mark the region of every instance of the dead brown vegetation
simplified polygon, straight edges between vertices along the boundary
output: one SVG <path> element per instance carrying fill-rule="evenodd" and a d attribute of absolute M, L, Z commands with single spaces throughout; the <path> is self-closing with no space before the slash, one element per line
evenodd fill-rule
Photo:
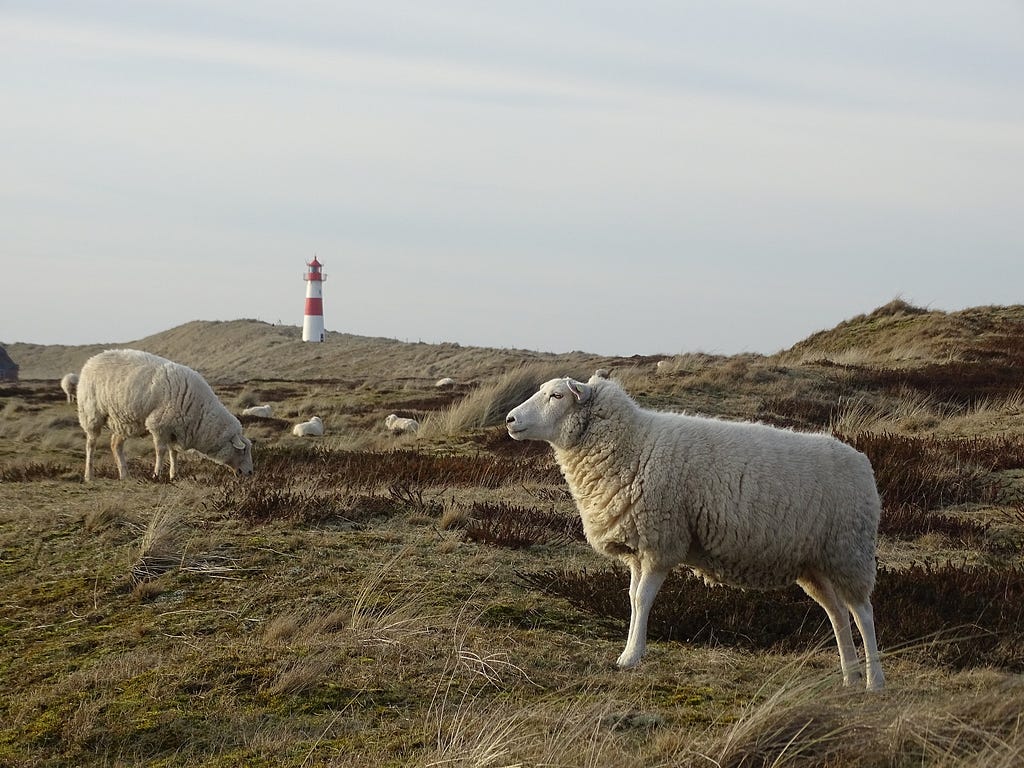
<path fill-rule="evenodd" d="M 889 652 L 914 653 L 951 668 L 995 666 L 1015 672 L 1024 671 L 1024 650 L 1016 641 L 1024 627 L 1024 570 L 982 568 L 947 562 L 916 564 L 899 571 L 881 569 L 873 598 L 879 637 Z M 829 641 L 832 632 L 822 611 L 797 587 L 771 592 L 708 587 L 702 579 L 685 572 L 673 572 L 663 587 L 650 617 L 650 637 L 716 647 L 720 646 L 777 651 L 814 648 Z M 598 616 L 629 622 L 629 608 L 626 592 L 628 573 L 622 569 L 574 570 L 552 569 L 518 575 L 527 586 L 566 600 L 575 607 Z"/>

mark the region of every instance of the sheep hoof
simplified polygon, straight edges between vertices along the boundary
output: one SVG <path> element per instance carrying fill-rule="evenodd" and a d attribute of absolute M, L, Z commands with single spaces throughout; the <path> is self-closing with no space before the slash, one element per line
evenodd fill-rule
<path fill-rule="evenodd" d="M 847 687 L 862 687 L 864 684 L 864 678 L 861 673 L 857 672 L 844 677 L 843 684 Z"/>
<path fill-rule="evenodd" d="M 636 667 L 640 659 L 639 656 L 628 655 L 624 652 L 616 661 L 616 666 L 621 670 L 632 669 Z"/>

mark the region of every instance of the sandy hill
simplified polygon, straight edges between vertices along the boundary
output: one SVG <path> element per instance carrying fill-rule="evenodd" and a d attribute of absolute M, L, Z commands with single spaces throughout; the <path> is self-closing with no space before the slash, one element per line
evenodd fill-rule
<path fill-rule="evenodd" d="M 916 307 L 901 300 L 895 300 L 867 314 L 856 316 L 832 328 L 814 334 L 778 355 L 783 362 L 825 360 L 877 366 L 909 366 L 949 362 L 990 363 L 996 365 L 1024 365 L 1024 305 L 976 307 L 950 313 Z"/>
<path fill-rule="evenodd" d="M 12 359 L 20 365 L 22 379 L 56 379 L 68 371 L 78 370 L 89 356 L 113 345 L 147 350 L 196 368 L 212 381 L 233 382 L 261 379 L 308 380 L 319 379 L 364 382 L 452 377 L 464 381 L 481 379 L 529 362 L 562 362 L 572 371 L 653 363 L 660 356 L 607 357 L 581 352 L 557 354 L 515 349 L 468 347 L 453 343 L 427 344 L 330 332 L 324 344 L 303 343 L 298 326 L 274 325 L 254 320 L 194 321 L 145 338 L 120 344 L 71 346 L 15 343 L 5 345 Z M 783 365 L 824 360 L 878 367 L 906 367 L 954 361 L 1007 366 L 1024 366 L 1024 305 L 975 307 L 956 312 L 924 309 L 898 300 L 814 334 L 774 357 Z"/>
<path fill-rule="evenodd" d="M 6 345 L 11 357 L 21 365 L 21 379 L 55 379 L 69 371 L 78 370 L 91 355 L 108 347 L 128 347 L 142 349 L 194 367 L 212 381 L 230 382 L 263 379 L 305 380 L 324 379 L 379 382 L 390 379 L 435 379 L 448 376 L 461 380 L 481 379 L 532 361 L 563 362 L 572 369 L 640 363 L 646 358 L 612 358 L 578 352 L 555 354 L 512 349 L 468 347 L 453 343 L 426 344 L 329 332 L 323 344 L 302 343 L 300 327 L 276 325 L 254 320 L 229 321 L 194 321 L 148 337 L 122 344 L 70 346 L 15 343 Z"/>

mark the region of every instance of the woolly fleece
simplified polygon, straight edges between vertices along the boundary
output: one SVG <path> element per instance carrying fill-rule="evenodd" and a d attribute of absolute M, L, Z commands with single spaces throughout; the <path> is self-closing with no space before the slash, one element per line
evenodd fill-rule
<path fill-rule="evenodd" d="M 858 679 L 847 610 L 853 611 L 862 635 L 869 631 L 868 686 L 882 687 L 881 667 L 877 664 L 870 599 L 876 572 L 875 552 L 880 503 L 870 463 L 864 455 L 829 435 L 800 433 L 755 423 L 736 422 L 642 409 L 616 382 L 595 376 L 586 385 L 566 378 L 549 381 L 534 396 L 510 412 L 506 423 L 513 439 L 537 439 L 549 441 L 581 515 L 587 540 L 598 551 L 630 566 L 632 618 L 627 646 L 618 664 L 630 667 L 638 661 L 645 645 L 647 611 L 669 568 L 683 563 L 709 582 L 756 589 L 779 588 L 797 582 L 826 609 L 835 628 L 846 682 Z"/>
<path fill-rule="evenodd" d="M 85 480 L 91 480 L 94 447 L 103 426 L 108 426 L 112 434 L 111 445 L 122 480 L 128 475 L 122 446 L 126 438 L 144 435 L 148 431 L 153 437 L 156 454 L 153 476 L 160 477 L 164 453 L 168 454 L 170 478 L 174 478 L 176 471 L 175 449 L 192 449 L 245 475 L 253 473 L 251 442 L 243 436 L 240 422 L 223 405 L 203 377 L 191 368 L 143 351 L 125 349 L 104 351 L 90 358 L 81 369 L 78 385 L 78 419 L 86 435 L 86 459 Z"/>

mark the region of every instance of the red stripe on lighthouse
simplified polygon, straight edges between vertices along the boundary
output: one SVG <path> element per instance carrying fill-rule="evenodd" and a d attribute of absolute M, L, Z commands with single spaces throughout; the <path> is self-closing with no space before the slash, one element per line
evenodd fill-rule
<path fill-rule="evenodd" d="M 308 316 L 322 316 L 323 314 L 322 298 L 315 298 L 307 297 L 305 301 L 305 309 L 304 314 Z"/>

